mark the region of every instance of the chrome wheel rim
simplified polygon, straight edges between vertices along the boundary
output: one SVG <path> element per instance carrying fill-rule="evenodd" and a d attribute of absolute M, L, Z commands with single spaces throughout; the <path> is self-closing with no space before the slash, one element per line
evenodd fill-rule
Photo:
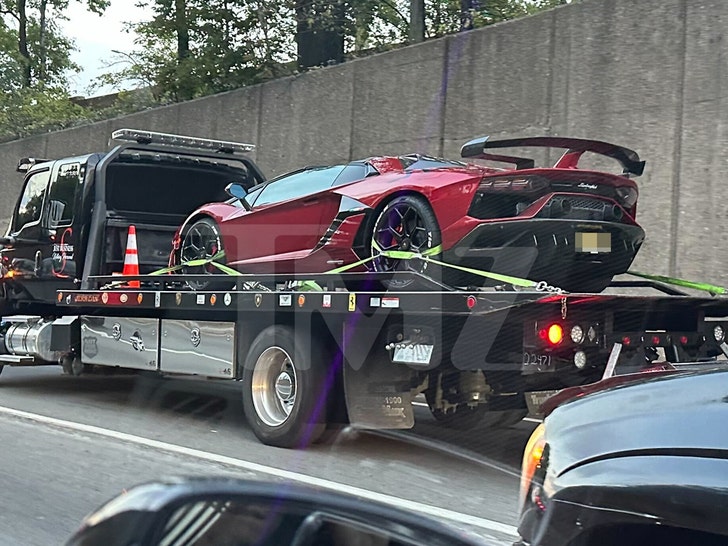
<path fill-rule="evenodd" d="M 297 392 L 297 384 L 295 367 L 289 354 L 278 346 L 266 349 L 258 358 L 255 364 L 251 380 L 252 400 L 257 415 L 264 424 L 271 427 L 278 427 L 285 423 L 289 417 L 295 404 Z"/>
<path fill-rule="evenodd" d="M 432 234 L 427 228 L 423 219 L 415 207 L 407 203 L 394 203 L 384 209 L 376 221 L 372 238 L 371 252 L 374 257 L 381 251 L 394 250 L 421 253 L 432 247 Z M 374 269 L 381 272 L 404 271 L 408 270 L 422 272 L 427 268 L 427 262 L 417 259 L 412 260 L 392 258 L 381 256 L 373 260 Z"/>

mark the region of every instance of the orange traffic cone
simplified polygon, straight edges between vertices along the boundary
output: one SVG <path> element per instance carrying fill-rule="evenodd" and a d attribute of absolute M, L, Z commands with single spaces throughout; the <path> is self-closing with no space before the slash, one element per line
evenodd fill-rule
<path fill-rule="evenodd" d="M 136 276 L 140 275 L 138 256 L 136 233 L 135 226 L 129 225 L 128 235 L 124 261 L 122 275 L 127 276 Z M 132 280 L 127 283 L 128 287 L 136 288 L 140 288 L 140 280 Z"/>

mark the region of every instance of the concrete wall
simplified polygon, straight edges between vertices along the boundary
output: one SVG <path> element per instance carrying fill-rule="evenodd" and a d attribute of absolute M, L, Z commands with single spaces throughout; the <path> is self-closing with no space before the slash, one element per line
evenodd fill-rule
<path fill-rule="evenodd" d="M 641 188 L 639 219 L 649 235 L 635 266 L 643 270 L 728 284 L 728 199 L 728 65 L 728 3 L 723 0 L 586 0 L 539 15 L 240 90 L 65 131 L 0 145 L 0 219 L 9 217 L 21 180 L 12 174 L 18 156 L 59 156 L 103 149 L 113 128 L 130 127 L 255 142 L 259 145 L 255 158 L 267 174 L 274 175 L 306 164 L 341 161 L 380 153 L 421 152 L 457 157 L 460 144 L 473 136 L 557 135 L 587 137 L 617 142 L 637 150 L 648 162 L 645 175 L 637 180 Z"/>

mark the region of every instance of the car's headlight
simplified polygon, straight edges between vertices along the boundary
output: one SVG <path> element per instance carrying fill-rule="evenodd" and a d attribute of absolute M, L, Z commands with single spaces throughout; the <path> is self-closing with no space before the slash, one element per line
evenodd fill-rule
<path fill-rule="evenodd" d="M 522 464 L 519 498 L 519 513 L 523 511 L 535 472 L 541 464 L 545 447 L 545 428 L 543 422 L 537 426 L 527 443 L 524 453 Z"/>

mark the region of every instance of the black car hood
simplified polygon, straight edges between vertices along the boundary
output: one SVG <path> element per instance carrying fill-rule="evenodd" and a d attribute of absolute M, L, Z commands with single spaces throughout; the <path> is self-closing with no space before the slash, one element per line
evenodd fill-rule
<path fill-rule="evenodd" d="M 663 377 L 647 378 L 643 381 L 620 386 L 573 400 L 556 409 L 546 420 L 546 442 L 559 445 L 551 453 L 550 466 L 556 477 L 568 469 L 593 460 L 638 455 L 681 455 L 728 459 L 728 436 L 724 433 L 728 416 L 728 370 L 722 370 Z"/>

